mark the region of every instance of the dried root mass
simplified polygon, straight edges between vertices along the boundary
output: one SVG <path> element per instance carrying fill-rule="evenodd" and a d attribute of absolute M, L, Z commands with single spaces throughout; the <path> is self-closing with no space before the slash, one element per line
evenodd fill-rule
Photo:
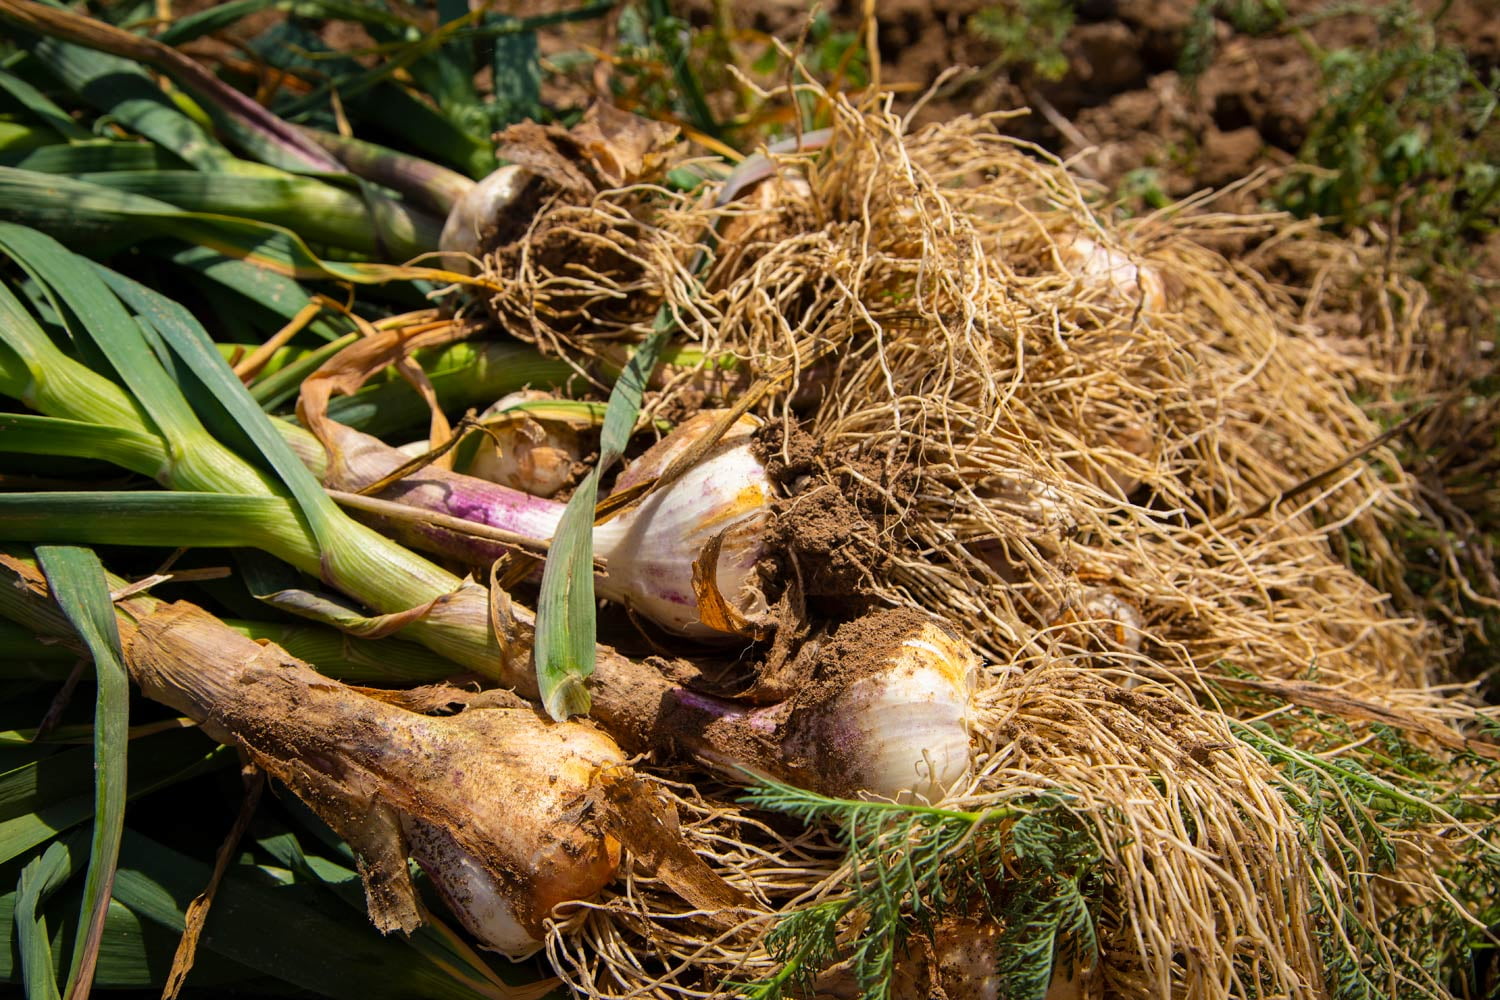
<path fill-rule="evenodd" d="M 742 199 L 720 207 L 713 189 L 684 194 L 645 184 L 555 196 L 489 264 L 508 291 L 491 305 L 506 326 L 578 360 L 643 335 L 663 302 L 712 358 L 734 357 L 747 378 L 787 377 L 760 413 L 785 433 L 762 443 L 784 470 L 780 515 L 786 552 L 816 553 L 785 571 L 806 581 L 845 559 L 844 587 L 868 602 L 939 612 L 988 655 L 979 771 L 953 808 L 980 814 L 1023 796 L 1057 795 L 1099 851 L 1093 908 L 1098 962 L 1073 987 L 1120 996 L 1320 996 L 1340 982 L 1440 997 L 1450 987 L 1440 954 L 1419 954 L 1411 941 L 1453 935 L 1484 895 L 1454 893 L 1461 858 L 1495 855 L 1494 831 L 1466 811 L 1464 785 L 1494 770 L 1453 728 L 1478 722 L 1474 708 L 1438 684 L 1442 650 L 1434 629 L 1393 606 L 1402 570 L 1386 533 L 1411 511 L 1412 485 L 1357 399 L 1401 388 L 1401 329 L 1375 324 L 1356 340 L 1321 328 L 1319 306 L 1230 263 L 1194 238 L 1239 226 L 1268 229 L 1283 220 L 1160 215 L 1117 226 L 1099 219 L 1064 167 L 976 118 L 909 133 L 889 111 L 832 101 L 835 123 L 825 149 L 775 157 L 770 177 Z M 785 961 L 764 921 L 709 935 L 646 878 L 588 907 L 551 940 L 553 959 L 590 996 L 711 995 L 721 982 L 767 976 Z M 729 800 L 691 796 L 683 832 L 746 892 L 779 909 L 849 895 L 851 874 L 896 856 L 843 856 L 840 845 L 785 831 Z M 1002 911 L 1025 892 L 996 870 L 989 903 Z M 690 266 L 710 225 L 721 235 L 701 283 Z M 1386 767 L 1391 755 L 1366 750 L 1389 738 L 1421 766 Z M 681 409 L 688 384 L 680 379 L 656 396 L 659 410 Z M 548 250 L 561 233 L 589 252 L 563 259 Z M 1290 231 L 1288 252 L 1318 255 L 1305 231 Z M 1334 289 L 1359 287 L 1324 259 Z M 857 921 L 835 935 L 845 948 L 860 939 Z M 834 509 L 838 537 L 816 539 Z"/>

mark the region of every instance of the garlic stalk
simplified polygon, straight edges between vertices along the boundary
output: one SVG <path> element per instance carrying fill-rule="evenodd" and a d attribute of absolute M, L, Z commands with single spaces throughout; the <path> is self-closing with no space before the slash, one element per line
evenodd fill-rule
<path fill-rule="evenodd" d="M 421 864 L 464 925 L 489 947 L 514 957 L 537 951 L 543 941 L 543 922 L 558 903 L 592 896 L 615 876 L 622 846 L 601 826 L 597 797 L 616 770 L 628 772 L 622 751 L 608 736 L 583 723 L 552 723 L 512 696 L 517 707 L 476 708 L 445 718 L 419 714 L 328 679 L 275 645 L 247 638 L 193 604 L 135 596 L 115 607 L 124 663 L 143 694 L 197 721 L 209 736 L 243 751 L 253 762 L 300 797 L 354 849 L 372 919 L 382 931 L 413 930 L 422 919 L 407 865 L 408 855 Z M 55 609 L 40 572 L 26 560 L 0 554 L 0 612 L 46 634 L 72 640 L 72 627 Z"/>
<path fill-rule="evenodd" d="M 278 483 L 193 424 L 180 429 L 193 447 L 179 450 L 148 421 L 132 393 L 63 354 L 39 327 L 19 321 L 0 330 L 8 349 L 0 352 L 0 390 L 55 419 L 91 422 L 135 442 L 120 458 L 127 467 L 158 477 L 164 484 L 224 501 L 194 505 L 199 545 L 254 545 L 338 588 L 428 648 L 534 698 L 539 692 L 530 653 L 534 632 L 522 608 L 493 600 L 487 588 L 465 582 L 333 510 L 311 506 L 328 538 L 324 545 Z M 917 735 L 893 757 L 901 766 L 878 770 L 861 789 L 849 765 L 870 755 L 860 739 L 902 740 L 903 732 L 854 724 L 837 709 L 839 692 L 874 670 L 842 669 L 837 659 L 812 677 L 779 714 L 704 696 L 667 679 L 656 665 L 635 662 L 601 645 L 590 681 L 597 720 L 629 751 L 701 752 L 703 759 L 774 776 L 798 774 L 816 787 L 844 795 L 866 791 L 886 797 L 930 793 L 949 771 L 946 761 L 963 757 L 941 747 L 967 747 L 968 731 Z M 41 510 L 39 518 L 0 518 L 0 537 L 36 539 L 66 528 L 69 542 L 151 544 L 138 530 L 153 518 L 55 516 L 89 495 L 46 494 L 9 496 L 9 511 Z M 683 509 L 715 499 L 723 489 L 703 462 L 674 484 L 641 502 L 637 517 L 661 511 L 680 523 L 692 516 Z M 866 665 L 910 648 L 912 655 L 948 657 L 941 643 L 904 647 L 896 629 L 875 631 Z M 707 539 L 728 527 L 740 530 L 761 512 L 719 507 L 720 517 L 696 516 Z M 745 487 L 742 474 L 735 479 L 735 502 L 769 494 Z M 723 571 L 743 560 L 720 559 L 720 589 L 731 602 L 741 595 L 723 584 Z M 966 666 L 946 673 L 965 678 L 973 674 L 972 654 L 955 643 Z M 813 759 L 783 761 L 782 745 L 817 754 Z M 743 427 L 709 453 L 742 447 Z M 638 525 L 635 546 L 654 544 L 649 525 Z M 326 601 L 314 600 L 303 609 L 315 617 L 327 615 Z M 658 533 L 661 545 L 684 544 L 679 532 Z M 947 691 L 957 705 L 967 703 L 966 685 Z M 175 529 L 155 543 L 181 545 Z M 512 493 L 518 501 L 535 506 L 537 498 Z M 797 739 L 818 726 L 825 735 Z M 334 617 L 345 621 L 352 609 L 341 609 Z M 701 543 L 687 547 L 695 558 Z M 966 708 L 952 716 L 967 720 Z M 919 690 L 917 700 L 934 700 Z"/>
<path fill-rule="evenodd" d="M 715 576 L 717 588 L 735 614 L 752 628 L 766 624 L 770 615 L 757 567 L 764 553 L 764 535 L 773 496 L 771 480 L 751 447 L 758 420 L 745 415 L 688 472 L 631 508 L 595 528 L 594 551 L 606 568 L 595 584 L 600 595 L 625 606 L 671 632 L 700 640 L 724 640 L 730 634 L 702 622 L 693 566 L 713 540 L 722 535 Z M 553 537 L 564 506 L 472 477 L 427 468 L 387 488 L 379 496 L 407 505 L 452 515 L 542 542 Z M 369 436 L 336 425 L 325 482 L 330 487 L 355 493 L 403 465 L 403 453 Z M 638 459 L 620 479 L 622 488 L 657 476 L 721 416 L 717 411 L 704 411 L 689 420 Z M 436 527 L 405 522 L 389 524 L 408 543 L 473 562 L 489 561 L 505 550 L 502 546 L 476 541 Z"/>

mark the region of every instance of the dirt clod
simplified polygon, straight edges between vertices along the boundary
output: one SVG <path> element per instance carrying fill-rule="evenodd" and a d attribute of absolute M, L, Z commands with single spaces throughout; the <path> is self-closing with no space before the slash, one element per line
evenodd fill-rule
<path fill-rule="evenodd" d="M 783 495 L 774 505 L 769 549 L 776 568 L 765 579 L 798 579 L 803 595 L 819 604 L 822 612 L 844 620 L 872 607 L 871 583 L 890 559 L 890 553 L 869 544 L 870 530 L 877 532 L 891 514 L 890 493 L 910 489 L 914 478 L 909 473 L 891 472 L 890 463 L 857 458 L 834 464 L 810 434 L 777 421 L 765 425 L 755 436 L 756 451 Z M 870 482 L 894 484 L 890 492 L 869 487 Z"/>

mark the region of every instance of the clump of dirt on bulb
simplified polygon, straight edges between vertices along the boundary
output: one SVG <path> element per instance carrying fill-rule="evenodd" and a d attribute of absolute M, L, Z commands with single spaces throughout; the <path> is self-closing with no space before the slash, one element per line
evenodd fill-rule
<path fill-rule="evenodd" d="M 856 678 L 878 673 L 885 669 L 901 644 L 933 621 L 930 616 L 908 608 L 887 608 L 843 623 L 824 641 L 808 649 L 806 655 L 805 682 L 794 698 L 794 708 L 817 705 L 827 700 L 827 692 L 845 689 Z"/>
<path fill-rule="evenodd" d="M 486 244 L 486 273 L 497 285 L 489 304 L 496 318 L 516 335 L 553 350 L 575 337 L 616 336 L 650 320 L 661 300 L 653 278 L 666 252 L 650 219 L 660 209 L 657 183 L 679 157 L 676 128 L 623 112 L 605 104 L 595 104 L 572 129 L 523 121 L 497 135 L 499 155 L 534 174 L 506 219 L 496 221 Z"/>
<path fill-rule="evenodd" d="M 862 614 L 876 604 L 875 584 L 893 557 L 890 549 L 881 540 L 890 541 L 889 528 L 900 518 L 891 498 L 910 494 L 917 476 L 910 466 L 886 456 L 848 456 L 834 461 L 808 433 L 783 420 L 766 423 L 754 436 L 754 450 L 781 494 L 773 505 L 766 560 L 760 578 L 785 586 L 794 580 L 803 597 L 817 603 L 819 610 L 844 620 Z M 779 592 L 767 595 L 773 601 L 781 597 Z"/>

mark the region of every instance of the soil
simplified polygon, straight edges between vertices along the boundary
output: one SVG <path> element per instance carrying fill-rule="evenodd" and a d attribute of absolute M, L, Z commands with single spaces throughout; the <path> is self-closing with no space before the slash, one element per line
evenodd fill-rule
<path fill-rule="evenodd" d="M 815 663 L 807 673 L 813 683 L 801 693 L 799 704 L 815 705 L 827 699 L 828 693 L 846 688 L 855 679 L 884 672 L 903 641 L 933 621 L 929 616 L 908 608 L 886 608 L 842 624 L 815 650 Z"/>
<path fill-rule="evenodd" d="M 1319 106 L 1318 68 L 1302 41 L 1292 34 L 1247 32 L 1216 16 L 1200 73 L 1187 75 L 1197 4 L 1183 0 L 1079 0 L 1074 24 L 1062 44 L 1069 71 L 1057 81 L 1030 80 L 999 71 L 977 76 L 926 105 L 914 117 L 917 124 L 963 114 L 1032 106 L 1032 113 L 1009 123 L 1010 130 L 1068 157 L 1091 145 L 1098 150 L 1079 163 L 1079 170 L 1113 188 L 1132 170 L 1146 166 L 1162 169 L 1167 194 L 1176 197 L 1244 176 L 1259 165 L 1282 165 L 1295 155 Z M 939 0 L 935 3 L 881 4 L 883 78 L 890 82 L 927 86 L 948 66 L 992 64 L 996 50 L 965 31 L 968 17 L 987 4 L 973 0 Z M 1500 24 L 1492 0 L 1454 0 L 1441 22 L 1444 38 L 1462 43 L 1482 76 L 1500 65 Z M 1376 37 L 1372 18 L 1358 13 L 1329 17 L 1327 0 L 1287 0 L 1283 5 L 1291 19 L 1309 16 L 1309 39 L 1325 50 L 1366 45 Z"/>
<path fill-rule="evenodd" d="M 1062 78 L 1050 81 L 1003 63 L 999 47 L 969 31 L 970 19 L 983 8 L 1018 8 L 1021 4 L 979 0 L 887 0 L 878 5 L 882 83 L 897 88 L 911 106 L 949 71 L 960 68 L 928 95 L 912 117 L 914 127 L 960 115 L 1028 108 L 1030 112 L 1006 121 L 1005 130 L 1070 160 L 1075 173 L 1110 192 L 1128 193 L 1133 183 L 1173 201 L 1207 189 L 1222 189 L 1263 169 L 1291 166 L 1320 106 L 1319 70 L 1307 43 L 1328 50 L 1369 45 L 1376 37 L 1375 20 L 1354 6 L 1337 7 L 1326 0 L 1281 0 L 1290 22 L 1306 23 L 1306 34 L 1272 28 L 1259 32 L 1242 15 L 1239 28 L 1225 16 L 1199 17 L 1200 4 L 1189 0 L 1075 0 L 1058 4 L 1074 10 L 1074 23 L 1060 45 L 1068 67 Z M 1440 39 L 1461 44 L 1482 80 L 1500 67 L 1500 20 L 1494 0 L 1452 0 L 1438 25 Z M 738 11 L 739 26 L 772 33 L 793 43 L 802 35 L 807 10 L 803 3 L 769 3 Z M 1254 211 L 1266 188 L 1252 183 L 1218 198 L 1214 207 L 1224 211 Z M 823 5 L 836 27 L 857 31 L 863 4 L 854 0 Z M 1483 266 L 1500 278 L 1500 239 L 1492 238 Z M 1245 5 L 1219 4 L 1203 7 L 1217 15 Z M 1416 0 L 1418 7 L 1435 11 L 1443 0 Z"/>
<path fill-rule="evenodd" d="M 869 583 L 891 557 L 875 542 L 892 513 L 885 493 L 864 484 L 868 482 L 889 484 L 893 495 L 911 495 L 911 474 L 895 464 L 875 456 L 831 460 L 816 441 L 805 432 L 774 421 L 761 428 L 755 436 L 756 452 L 782 495 L 773 506 L 773 520 L 767 548 L 776 564 L 762 568 L 761 579 L 786 582 L 795 580 L 801 593 L 824 615 L 842 621 L 870 608 Z M 781 593 L 767 594 L 774 602 Z"/>

